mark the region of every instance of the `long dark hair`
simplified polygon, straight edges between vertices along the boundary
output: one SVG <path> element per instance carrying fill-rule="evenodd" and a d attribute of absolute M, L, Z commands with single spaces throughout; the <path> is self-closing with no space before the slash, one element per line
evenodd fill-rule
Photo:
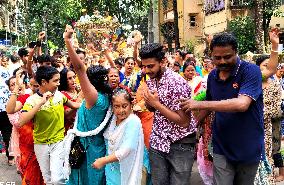
<path fill-rule="evenodd" d="M 75 73 L 73 69 L 63 68 L 63 69 L 60 73 L 60 84 L 58 88 L 59 91 L 68 91 L 68 83 L 67 74 L 69 71 L 73 71 Z"/>
<path fill-rule="evenodd" d="M 100 65 L 91 65 L 87 70 L 87 74 L 88 78 L 92 85 L 96 88 L 98 92 L 104 93 L 110 95 L 112 94 L 112 90 L 108 83 L 108 76 L 107 78 L 108 71 L 106 68 Z"/>
<path fill-rule="evenodd" d="M 259 56 L 256 60 L 256 65 L 258 66 L 262 65 L 260 64 L 271 57 L 268 55 L 262 54 L 264 55 Z"/>

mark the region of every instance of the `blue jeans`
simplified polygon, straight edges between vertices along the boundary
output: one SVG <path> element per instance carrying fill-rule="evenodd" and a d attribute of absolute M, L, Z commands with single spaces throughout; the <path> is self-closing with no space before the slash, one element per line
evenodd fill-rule
<path fill-rule="evenodd" d="M 152 181 L 153 185 L 188 185 L 190 182 L 192 168 L 194 161 L 195 147 L 195 143 L 188 143 L 179 142 L 171 144 L 169 153 L 162 152 L 151 148 L 149 149 L 149 153 L 151 169 L 151 173 Z"/>

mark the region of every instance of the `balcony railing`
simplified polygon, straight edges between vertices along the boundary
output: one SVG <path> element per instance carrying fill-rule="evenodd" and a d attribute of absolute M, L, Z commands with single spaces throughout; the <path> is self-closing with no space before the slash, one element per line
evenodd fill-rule
<path fill-rule="evenodd" d="M 213 13 L 221 11 L 225 9 L 225 0 L 205 0 L 204 9 L 205 9 L 205 13 L 208 14 L 213 14 Z"/>
<path fill-rule="evenodd" d="M 247 7 L 253 3 L 253 1 L 251 0 L 231 0 L 231 5 L 230 3 L 231 7 L 231 8 L 235 9 L 236 8 L 243 8 Z"/>

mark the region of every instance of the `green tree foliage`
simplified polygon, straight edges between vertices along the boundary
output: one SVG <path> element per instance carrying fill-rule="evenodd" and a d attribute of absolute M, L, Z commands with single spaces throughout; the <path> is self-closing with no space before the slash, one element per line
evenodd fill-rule
<path fill-rule="evenodd" d="M 254 21 L 251 17 L 247 16 L 248 17 L 237 17 L 229 22 L 228 29 L 228 31 L 233 33 L 237 38 L 239 46 L 238 45 L 239 50 L 238 53 L 240 54 L 244 54 L 248 52 L 249 51 L 254 52 L 256 49 L 255 44 L 256 46 L 255 31 L 255 25 Z"/>
<path fill-rule="evenodd" d="M 140 25 L 141 20 L 146 16 L 147 16 L 149 5 L 150 7 L 150 0 L 82 0 L 82 6 L 86 8 L 91 15 L 94 9 L 95 8 L 101 12 L 103 12 L 108 11 L 110 15 L 115 15 L 121 23 L 130 24 L 134 29 L 134 25 Z"/>
<path fill-rule="evenodd" d="M 147 16 L 150 0 L 83 0 L 58 0 L 54 1 L 48 0 L 28 0 L 28 8 L 25 7 L 24 11 L 25 23 L 27 30 L 29 40 L 35 40 L 38 32 L 43 30 L 45 20 L 47 27 L 47 32 L 48 40 L 50 40 L 56 45 L 60 47 L 64 47 L 64 42 L 62 36 L 64 29 L 65 24 L 71 24 L 71 20 L 79 20 L 81 13 L 82 8 L 86 8 L 88 10 L 88 14 L 92 16 L 94 8 L 95 8 L 101 12 L 102 15 L 107 10 L 111 16 L 116 16 L 121 23 L 131 25 L 133 30 L 134 29 L 144 28 L 147 23 Z"/>
<path fill-rule="evenodd" d="M 281 0 L 263 0 L 263 23 L 264 37 L 265 45 L 267 45 L 269 39 L 268 37 L 269 27 L 271 19 L 272 16 L 275 11 L 281 4 Z"/>
<path fill-rule="evenodd" d="M 62 37 L 64 29 L 64 25 L 69 24 L 72 19 L 76 19 L 80 16 L 81 4 L 79 0 L 58 0 L 54 1 L 46 0 L 28 0 L 26 11 L 25 17 L 26 23 L 25 21 L 29 40 L 35 40 L 37 36 L 38 32 L 42 31 L 46 25 L 48 40 L 52 40 L 55 44 L 62 48 L 64 42 Z"/>
<path fill-rule="evenodd" d="M 195 47 L 198 43 L 196 38 L 191 38 L 193 39 L 190 39 L 185 43 L 186 47 L 186 51 L 193 54 L 195 53 Z"/>
<path fill-rule="evenodd" d="M 171 51 L 172 51 L 172 42 L 175 37 L 174 23 L 172 22 L 166 22 L 160 25 L 160 30 L 163 36 L 167 42 L 168 46 L 168 50 Z"/>
<path fill-rule="evenodd" d="M 256 44 L 257 52 L 259 53 L 263 53 L 265 48 L 269 43 L 269 40 L 268 35 L 270 22 L 273 15 L 273 14 L 277 16 L 277 12 L 279 16 L 279 10 L 278 12 L 276 11 L 281 4 L 281 0 L 247 0 L 247 8 L 253 10 L 254 14 L 253 16 L 256 27 L 255 28 L 256 40 Z"/>

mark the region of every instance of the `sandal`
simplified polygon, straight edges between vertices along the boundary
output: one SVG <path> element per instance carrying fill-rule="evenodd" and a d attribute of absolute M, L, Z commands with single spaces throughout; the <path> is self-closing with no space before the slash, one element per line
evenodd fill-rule
<path fill-rule="evenodd" d="M 15 160 L 8 160 L 8 164 L 9 166 L 13 166 L 15 164 L 14 161 Z"/>

